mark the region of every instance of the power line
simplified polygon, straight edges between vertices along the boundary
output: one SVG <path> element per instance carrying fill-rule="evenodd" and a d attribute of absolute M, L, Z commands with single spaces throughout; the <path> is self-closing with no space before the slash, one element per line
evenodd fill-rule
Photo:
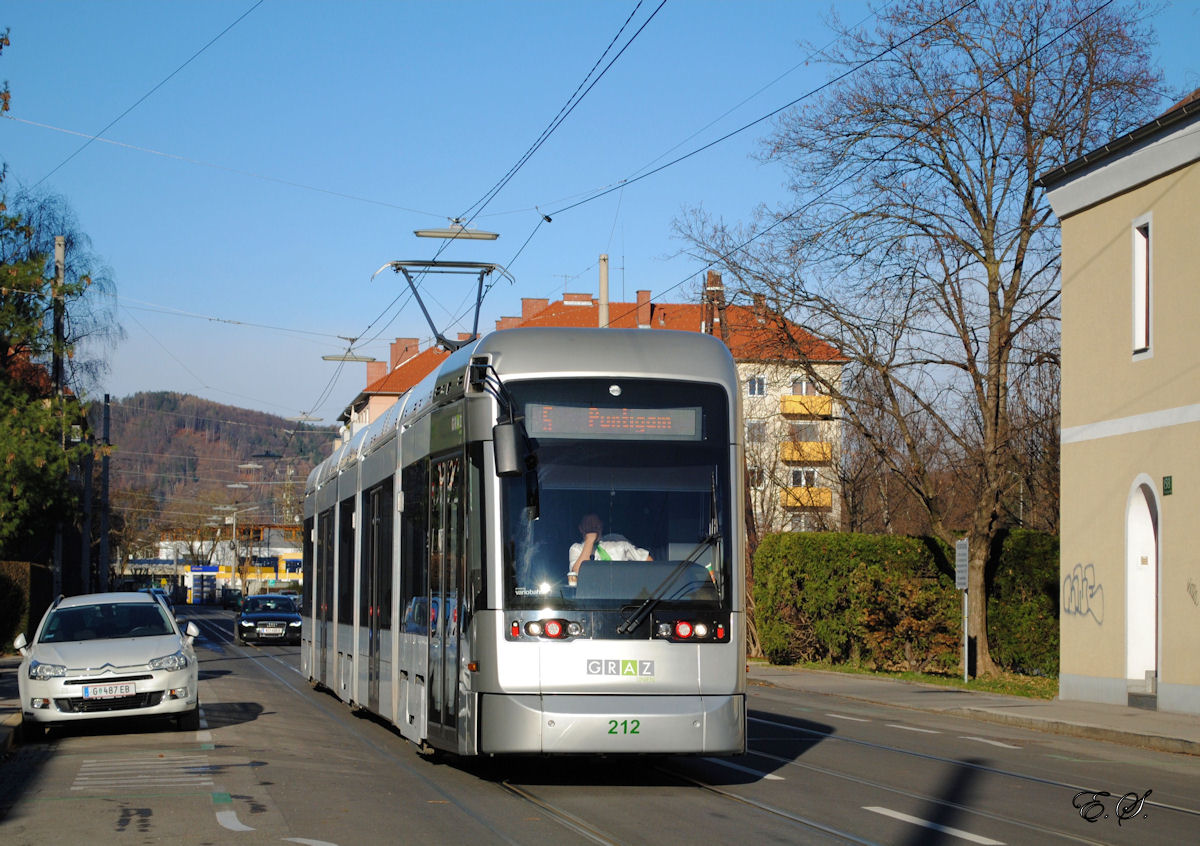
<path fill-rule="evenodd" d="M 173 71 L 93 136 L 89 138 L 78 148 L 31 187 L 35 188 L 63 167 L 113 126 L 136 108 L 204 52 L 262 4 L 265 0 L 259 0 L 243 13 Z"/>
<path fill-rule="evenodd" d="M 445 216 L 436 213 L 407 207 L 377 199 L 321 187 L 283 178 L 237 168 L 92 135 L 79 131 L 18 117 L 10 114 L 2 114 L 3 118 L 38 128 L 89 139 L 88 143 L 97 142 L 194 165 L 252 178 L 263 181 L 335 197 L 429 217 L 441 218 Z"/>

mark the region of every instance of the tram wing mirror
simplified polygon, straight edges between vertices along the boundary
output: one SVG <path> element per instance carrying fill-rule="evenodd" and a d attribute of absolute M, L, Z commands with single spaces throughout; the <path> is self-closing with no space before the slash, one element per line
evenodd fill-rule
<path fill-rule="evenodd" d="M 496 424 L 493 429 L 493 438 L 494 458 L 497 475 L 501 477 L 510 477 L 522 475 L 525 469 L 525 463 L 523 459 L 522 438 L 516 422 Z"/>

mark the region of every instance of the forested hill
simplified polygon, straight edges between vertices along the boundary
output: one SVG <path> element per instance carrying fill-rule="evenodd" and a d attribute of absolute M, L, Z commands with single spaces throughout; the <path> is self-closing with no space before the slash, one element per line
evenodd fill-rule
<path fill-rule="evenodd" d="M 187 525 L 211 516 L 213 504 L 258 504 L 254 517 L 267 522 L 288 522 L 287 511 L 294 515 L 309 471 L 329 454 L 335 433 L 331 428 L 291 422 L 280 417 L 173 392 L 146 392 L 111 401 L 111 442 L 113 446 L 109 492 L 115 509 L 163 525 Z M 98 403 L 91 408 L 91 428 L 98 441 L 101 437 L 103 406 Z"/>

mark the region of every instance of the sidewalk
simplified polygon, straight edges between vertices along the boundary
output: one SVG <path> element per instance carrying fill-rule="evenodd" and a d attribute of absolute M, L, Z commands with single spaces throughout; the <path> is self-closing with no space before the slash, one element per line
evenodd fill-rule
<path fill-rule="evenodd" d="M 1015 726 L 1039 731 L 1106 741 L 1167 752 L 1200 755 L 1200 716 L 1160 712 L 1122 706 L 1093 703 L 1034 699 L 902 681 L 888 678 L 750 663 L 749 683 L 830 695 L 850 699 Z"/>

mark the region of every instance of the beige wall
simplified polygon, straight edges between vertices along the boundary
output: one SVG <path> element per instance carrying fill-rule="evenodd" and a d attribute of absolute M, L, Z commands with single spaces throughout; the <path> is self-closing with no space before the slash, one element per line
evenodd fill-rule
<path fill-rule="evenodd" d="M 1063 220 L 1063 339 L 1061 542 L 1061 694 L 1063 698 L 1121 702 L 1135 686 L 1126 680 L 1130 616 L 1126 610 L 1128 582 L 1139 577 L 1138 558 L 1127 564 L 1127 546 L 1132 536 L 1128 506 L 1140 482 L 1152 489 L 1158 541 L 1156 616 L 1158 708 L 1200 714 L 1200 498 L 1200 230 L 1200 165 L 1192 165 L 1106 200 Z M 1133 354 L 1133 228 L 1148 219 L 1151 229 L 1151 346 L 1149 354 Z M 1173 493 L 1165 496 L 1164 477 L 1171 477 Z"/>
<path fill-rule="evenodd" d="M 1200 245 L 1200 165 L 1174 173 L 1063 220 L 1063 305 L 1062 326 L 1063 364 L 1062 428 L 1200 402 Z M 1135 361 L 1132 352 L 1132 222 L 1147 214 L 1151 215 L 1152 289 L 1152 354 Z"/>

